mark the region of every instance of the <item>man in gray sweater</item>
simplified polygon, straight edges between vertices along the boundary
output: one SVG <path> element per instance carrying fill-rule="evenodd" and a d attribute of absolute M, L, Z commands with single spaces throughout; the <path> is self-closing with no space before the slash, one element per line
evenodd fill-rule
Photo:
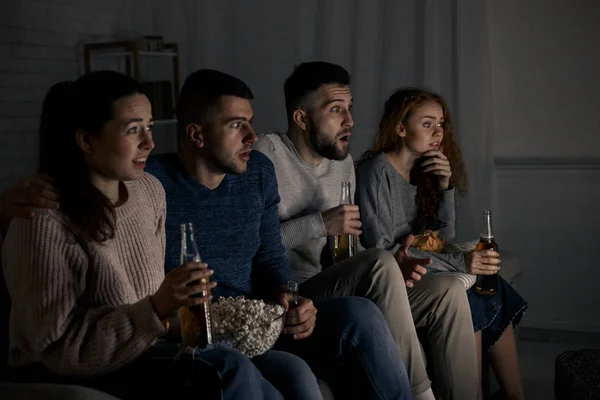
<path fill-rule="evenodd" d="M 284 87 L 289 129 L 285 134 L 273 133 L 261 136 L 253 147 L 269 157 L 275 165 L 281 200 L 278 211 L 284 243 L 295 279 L 301 282 L 300 290 L 303 295 L 317 300 L 322 298 L 354 295 L 371 299 L 383 312 L 407 368 L 413 392 L 417 399 L 434 399 L 431 389 L 415 328 L 424 328 L 435 378 L 434 389 L 437 397 L 443 399 L 476 399 L 478 377 L 476 351 L 469 305 L 464 287 L 459 281 L 442 276 L 422 276 L 426 272 L 422 265 L 428 261 L 408 257 L 403 246 L 394 254 L 377 249 L 365 250 L 346 260 L 324 268 L 322 264 L 322 255 L 327 253 L 327 238 L 341 234 L 361 235 L 360 213 L 357 205 L 339 205 L 341 182 L 350 181 L 354 197 L 355 176 L 352 158 L 349 154 L 349 141 L 353 124 L 351 113 L 352 99 L 349 87 L 350 79 L 348 72 L 340 66 L 323 62 L 301 63 L 286 81 Z"/>

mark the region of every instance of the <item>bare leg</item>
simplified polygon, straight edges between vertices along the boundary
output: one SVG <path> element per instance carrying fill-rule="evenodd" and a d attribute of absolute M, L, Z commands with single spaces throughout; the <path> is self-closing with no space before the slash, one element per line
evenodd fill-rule
<path fill-rule="evenodd" d="M 520 400 L 524 399 L 524 395 L 519 368 L 518 358 L 514 330 L 511 323 L 508 328 L 490 350 L 490 363 L 502 389 L 506 394 L 508 400 Z"/>
<path fill-rule="evenodd" d="M 475 338 L 477 351 L 478 363 L 478 397 L 480 400 L 483 399 L 482 388 L 482 336 L 481 331 L 477 331 L 479 332 L 475 332 Z"/>

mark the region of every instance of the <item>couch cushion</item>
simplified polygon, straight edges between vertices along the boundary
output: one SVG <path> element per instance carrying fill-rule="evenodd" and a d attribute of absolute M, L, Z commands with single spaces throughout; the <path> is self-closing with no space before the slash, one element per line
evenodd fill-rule
<path fill-rule="evenodd" d="M 0 382 L 0 397 L 4 400 L 26 400 L 30 399 L 69 400 L 118 400 L 117 398 L 102 392 L 89 388 L 73 385 L 41 384 L 43 383 L 28 384 Z"/>
<path fill-rule="evenodd" d="M 513 285 L 517 279 L 523 274 L 523 270 L 522 265 L 520 261 L 514 253 L 500 249 L 501 267 L 500 275 L 508 282 Z"/>
<path fill-rule="evenodd" d="M 318 382 L 319 388 L 323 397 L 323 400 L 335 400 L 332 390 L 330 386 L 326 381 L 322 379 L 318 379 Z"/>

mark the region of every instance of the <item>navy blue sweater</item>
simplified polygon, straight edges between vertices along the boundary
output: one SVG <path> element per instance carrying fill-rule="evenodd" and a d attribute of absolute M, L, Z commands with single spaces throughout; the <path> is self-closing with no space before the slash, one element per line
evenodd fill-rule
<path fill-rule="evenodd" d="M 212 191 L 186 172 L 176 154 L 165 154 L 153 156 L 148 159 L 146 170 L 160 181 L 165 189 L 167 202 L 165 272 L 169 272 L 180 264 L 181 233 L 180 224 L 190 222 L 194 224 L 195 237 L 202 261 L 215 271 L 213 277 L 218 286 L 212 291 L 213 297 L 243 295 L 249 298 L 263 297 L 290 279 L 290 269 L 282 242 L 277 209 L 280 200 L 274 167 L 271 161 L 261 153 L 254 151 L 250 154 L 247 171 L 241 175 L 227 174 L 219 186 Z"/>

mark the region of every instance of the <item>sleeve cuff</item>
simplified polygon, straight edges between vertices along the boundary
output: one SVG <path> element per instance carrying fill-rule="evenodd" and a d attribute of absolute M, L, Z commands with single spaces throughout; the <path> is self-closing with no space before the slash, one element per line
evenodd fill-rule
<path fill-rule="evenodd" d="M 400 249 L 401 245 L 401 243 L 395 243 L 393 247 L 389 249 L 389 253 L 390 252 L 393 254 L 391 255 L 395 255 L 398 250 Z"/>
<path fill-rule="evenodd" d="M 454 198 L 455 192 L 455 188 L 451 186 L 446 190 L 442 191 L 443 193 L 444 198 L 445 198 L 449 197 Z"/>
<path fill-rule="evenodd" d="M 326 229 L 324 223 L 321 213 L 316 212 L 311 218 L 311 225 L 314 226 L 315 235 L 319 238 L 326 237 L 327 235 Z"/>
<path fill-rule="evenodd" d="M 168 324 L 164 324 L 158 317 L 155 311 L 149 296 L 137 303 L 138 308 L 135 313 L 140 324 L 140 327 L 143 331 L 143 336 L 147 337 L 148 343 L 152 343 L 159 337 L 165 334 L 168 329 L 166 329 Z"/>

